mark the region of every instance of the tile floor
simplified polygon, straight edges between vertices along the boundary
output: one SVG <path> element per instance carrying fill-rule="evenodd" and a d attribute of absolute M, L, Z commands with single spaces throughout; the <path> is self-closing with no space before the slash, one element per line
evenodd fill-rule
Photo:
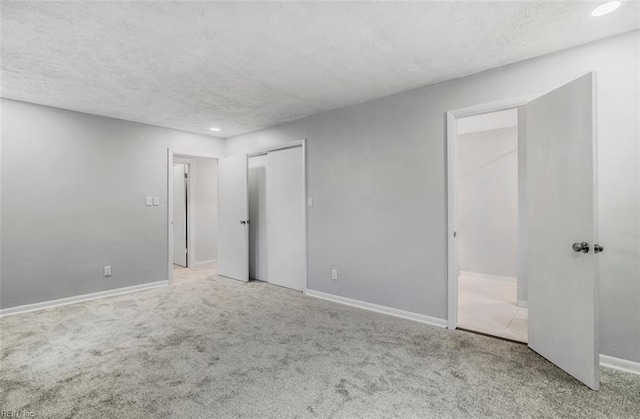
<path fill-rule="evenodd" d="M 514 282 L 468 276 L 460 276 L 458 283 L 459 290 L 458 319 L 458 327 L 527 343 L 528 309 L 516 306 L 517 296 L 516 283 Z"/>

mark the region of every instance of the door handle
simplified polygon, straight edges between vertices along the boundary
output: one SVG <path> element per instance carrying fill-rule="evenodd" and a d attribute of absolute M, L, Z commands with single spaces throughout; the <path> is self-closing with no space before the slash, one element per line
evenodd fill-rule
<path fill-rule="evenodd" d="M 594 244 L 594 253 L 599 253 L 604 251 L 604 247 L 602 245 L 595 243 Z"/>
<path fill-rule="evenodd" d="M 242 221 L 241 219 L 240 224 L 245 225 L 247 222 L 243 220 Z"/>
<path fill-rule="evenodd" d="M 589 251 L 589 244 L 586 242 L 579 242 L 581 243 L 575 242 L 577 243 L 573 243 L 572 248 L 574 252 L 578 252 L 588 253 Z"/>

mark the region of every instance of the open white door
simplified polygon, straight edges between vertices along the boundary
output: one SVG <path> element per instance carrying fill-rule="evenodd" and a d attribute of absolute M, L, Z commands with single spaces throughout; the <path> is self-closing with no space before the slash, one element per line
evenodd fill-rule
<path fill-rule="evenodd" d="M 180 163 L 173 165 L 173 232 L 173 263 L 183 267 L 187 267 L 187 192 L 185 176 L 187 172 L 185 164 Z"/>
<path fill-rule="evenodd" d="M 529 310 L 528 339 L 530 348 L 593 389 L 599 389 L 598 290 L 599 263 L 594 249 L 598 244 L 597 209 L 596 99 L 595 74 L 589 73 L 529 103 L 526 108 L 527 121 L 528 242 L 527 263 Z"/>
<path fill-rule="evenodd" d="M 243 281 L 248 281 L 248 223 L 247 154 L 220 159 L 218 171 L 219 175 L 218 180 L 219 189 L 218 194 L 218 221 L 219 225 L 218 240 L 218 274 L 227 277 Z"/>

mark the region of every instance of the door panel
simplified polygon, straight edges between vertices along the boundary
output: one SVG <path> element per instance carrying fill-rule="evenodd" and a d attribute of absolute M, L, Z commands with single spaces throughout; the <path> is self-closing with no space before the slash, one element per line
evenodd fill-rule
<path fill-rule="evenodd" d="M 243 281 L 248 281 L 248 227 L 247 222 L 248 216 L 247 181 L 247 155 L 241 155 L 219 159 L 219 181 L 218 203 L 219 207 L 218 220 L 219 225 L 218 246 L 218 274 L 224 276 Z"/>
<path fill-rule="evenodd" d="M 180 266 L 187 267 L 187 193 L 185 180 L 186 164 L 174 164 L 173 167 L 173 254 L 173 263 Z"/>
<path fill-rule="evenodd" d="M 268 281 L 267 270 L 267 227 L 266 204 L 266 186 L 267 166 L 266 168 L 267 155 L 252 156 L 248 160 L 249 205 L 249 216 L 250 220 L 249 231 L 250 248 L 249 253 L 250 260 L 249 265 L 249 278 L 259 280 Z"/>
<path fill-rule="evenodd" d="M 529 347 L 593 389 L 599 389 L 598 294 L 598 255 L 593 253 L 594 243 L 598 243 L 597 214 L 597 183 L 595 74 L 590 73 L 563 86 L 533 101 L 526 106 L 527 120 L 528 246 L 526 263 L 529 303 Z M 588 253 L 577 253 L 572 248 L 573 242 L 587 242 L 591 248 Z"/>
<path fill-rule="evenodd" d="M 267 211 L 268 227 L 267 231 L 268 253 L 268 281 L 273 284 L 298 290 L 302 290 L 304 286 L 304 248 L 304 231 L 305 215 L 304 178 L 302 146 L 267 153 L 267 160 L 268 175 L 267 180 Z"/>

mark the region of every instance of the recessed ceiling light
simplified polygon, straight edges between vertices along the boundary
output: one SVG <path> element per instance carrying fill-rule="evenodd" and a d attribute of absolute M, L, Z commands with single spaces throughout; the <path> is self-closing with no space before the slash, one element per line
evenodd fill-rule
<path fill-rule="evenodd" d="M 612 1 L 603 4 L 595 8 L 591 13 L 592 16 L 597 17 L 605 15 L 610 13 L 614 11 L 620 7 L 622 2 L 618 1 Z"/>
<path fill-rule="evenodd" d="M 213 131 L 217 132 L 220 131 L 220 128 L 211 127 L 210 130 Z"/>

